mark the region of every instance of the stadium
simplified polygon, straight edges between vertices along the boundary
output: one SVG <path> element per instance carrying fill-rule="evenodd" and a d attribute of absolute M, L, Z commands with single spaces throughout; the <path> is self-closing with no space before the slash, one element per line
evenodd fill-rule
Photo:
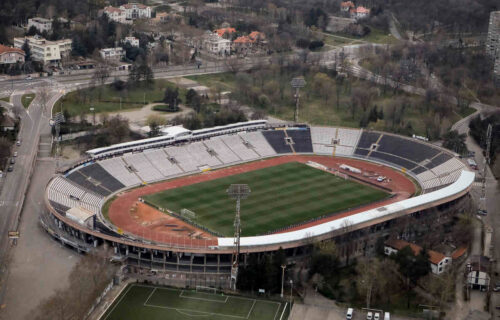
<path fill-rule="evenodd" d="M 252 192 L 241 203 L 241 220 L 240 261 L 244 264 L 249 256 L 284 249 L 288 260 L 294 262 L 307 257 L 313 242 L 331 239 L 336 242 L 340 257 L 353 257 L 373 254 L 377 240 L 395 233 L 409 241 L 423 232 L 431 232 L 448 223 L 468 199 L 468 193 L 474 181 L 474 175 L 455 154 L 415 137 L 411 138 L 382 132 L 336 127 L 318 127 L 294 124 L 270 124 L 265 119 L 193 131 L 178 127 L 167 127 L 164 136 L 125 143 L 87 151 L 88 158 L 54 177 L 46 186 L 45 199 L 48 214 L 41 217 L 41 224 L 53 237 L 68 246 L 86 252 L 104 243 L 114 249 L 114 260 L 126 264 L 131 272 L 160 275 L 165 283 L 186 286 L 200 285 L 224 288 L 229 285 L 234 239 L 235 202 L 225 192 L 231 184 L 246 183 Z"/>

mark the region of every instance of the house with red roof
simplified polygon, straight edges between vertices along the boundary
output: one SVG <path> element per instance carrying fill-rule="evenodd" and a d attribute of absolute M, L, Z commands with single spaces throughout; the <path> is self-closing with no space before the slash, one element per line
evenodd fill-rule
<path fill-rule="evenodd" d="M 452 261 L 452 257 L 448 257 L 441 253 L 433 250 L 426 250 L 429 256 L 429 260 L 431 267 L 432 273 L 438 275 L 444 272 L 448 266 L 450 266 Z M 400 250 L 408 246 L 410 247 L 413 252 L 415 256 L 419 255 L 423 248 L 417 245 L 403 240 L 397 239 L 390 239 L 385 242 L 384 251 L 386 255 L 396 254 Z"/>
<path fill-rule="evenodd" d="M 341 2 L 340 7 L 340 9 L 342 12 L 346 12 L 350 11 L 351 8 L 355 8 L 355 6 L 353 2 L 351 1 L 344 1 L 346 2 Z"/>
<path fill-rule="evenodd" d="M 236 29 L 231 27 L 227 27 L 225 28 L 221 28 L 214 31 L 216 33 L 221 37 L 227 36 L 231 36 L 231 34 L 236 32 Z"/>
<path fill-rule="evenodd" d="M 14 64 L 18 62 L 24 63 L 25 59 L 25 53 L 22 49 L 0 45 L 0 64 Z"/>
<path fill-rule="evenodd" d="M 351 8 L 350 11 L 351 17 L 357 19 L 362 19 L 368 17 L 370 14 L 370 9 L 366 8 L 362 6 L 358 6 L 357 8 Z"/>

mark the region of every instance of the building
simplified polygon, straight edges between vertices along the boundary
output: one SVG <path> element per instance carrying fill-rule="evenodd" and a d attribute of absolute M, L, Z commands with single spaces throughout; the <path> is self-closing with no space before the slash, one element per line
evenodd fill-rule
<path fill-rule="evenodd" d="M 151 7 L 138 3 L 130 3 L 120 6 L 120 9 L 125 11 L 126 19 L 132 20 L 144 18 L 146 19 L 150 19 L 151 17 Z"/>
<path fill-rule="evenodd" d="M 4 114 L 0 123 L 0 130 L 1 132 L 14 131 L 15 129 L 15 121 L 12 117 L 7 114 Z"/>
<path fill-rule="evenodd" d="M 125 57 L 125 50 L 121 47 L 117 47 L 113 48 L 105 48 L 100 50 L 100 55 L 103 59 L 108 60 L 120 60 Z"/>
<path fill-rule="evenodd" d="M 466 266 L 465 274 L 468 286 L 472 289 L 487 290 L 489 286 L 490 282 L 490 277 L 488 273 L 489 271 L 490 261 L 487 257 L 483 256 L 479 256 L 471 256 L 471 260 Z"/>
<path fill-rule="evenodd" d="M 489 56 L 493 59 L 500 59 L 500 11 L 494 11 L 490 13 L 489 25 L 486 43 L 486 51 Z"/>
<path fill-rule="evenodd" d="M 490 57 L 493 61 L 494 65 L 494 70 L 493 74 L 495 85 L 500 88 L 500 11 L 495 11 L 490 13 L 490 17 L 487 37 L 486 44 L 486 52 Z"/>
<path fill-rule="evenodd" d="M 35 27 L 40 33 L 44 32 L 48 32 L 50 33 L 52 29 L 52 21 L 49 19 L 39 17 L 36 17 L 28 19 L 28 29 L 32 28 L 30 27 Z"/>
<path fill-rule="evenodd" d="M 110 6 L 104 8 L 103 13 L 107 15 L 110 20 L 120 23 L 127 23 L 126 13 L 125 10 L 123 10 L 119 8 L 118 8 Z"/>
<path fill-rule="evenodd" d="M 138 38 L 134 37 L 125 37 L 125 40 L 124 38 L 123 43 L 128 43 L 132 46 L 135 47 L 139 47 L 140 43 Z"/>
<path fill-rule="evenodd" d="M 13 64 L 18 62 L 23 63 L 24 63 L 25 59 L 25 52 L 22 50 L 18 48 L 8 47 L 9 46 L 0 45 L 0 64 Z"/>
<path fill-rule="evenodd" d="M 431 266 L 431 270 L 434 274 L 438 275 L 445 271 L 448 266 L 451 265 L 452 260 L 451 257 L 447 257 L 443 254 L 432 250 L 428 250 L 429 260 Z M 415 244 L 402 240 L 396 239 L 390 239 L 385 242 L 384 251 L 386 255 L 396 254 L 400 250 L 408 246 L 411 248 L 415 256 L 419 254 L 423 249 L 419 246 Z"/>
<path fill-rule="evenodd" d="M 351 1 L 344 1 L 346 2 L 341 2 L 340 7 L 340 8 L 342 12 L 349 12 L 350 10 L 355 8 L 355 6 L 353 2 Z"/>
<path fill-rule="evenodd" d="M 251 49 L 252 46 L 254 42 L 249 36 L 240 36 L 233 41 L 233 50 L 237 53 L 244 53 Z"/>
<path fill-rule="evenodd" d="M 211 54 L 222 55 L 230 55 L 231 49 L 231 41 L 223 38 L 216 33 L 208 32 L 204 35 L 203 43 L 203 47 L 207 52 Z"/>
<path fill-rule="evenodd" d="M 214 31 L 216 33 L 221 37 L 228 36 L 226 37 L 230 37 L 233 33 L 236 33 L 236 29 L 231 27 L 227 27 L 225 28 L 221 28 Z"/>
<path fill-rule="evenodd" d="M 351 17 L 355 18 L 356 19 L 362 19 L 368 17 L 370 14 L 370 9 L 368 9 L 362 6 L 358 6 L 357 8 L 352 8 L 350 9 Z"/>
<path fill-rule="evenodd" d="M 260 42 L 265 41 L 265 35 L 261 32 L 257 31 L 253 31 L 247 36 L 254 42 Z"/>
<path fill-rule="evenodd" d="M 44 64 L 59 64 L 62 59 L 69 56 L 71 52 L 72 40 L 70 39 L 66 39 L 54 41 L 50 41 L 37 35 L 32 37 L 22 37 L 14 38 L 14 46 L 21 49 L 26 41 L 30 48 L 31 52 L 31 56 L 34 61 L 38 61 Z"/>

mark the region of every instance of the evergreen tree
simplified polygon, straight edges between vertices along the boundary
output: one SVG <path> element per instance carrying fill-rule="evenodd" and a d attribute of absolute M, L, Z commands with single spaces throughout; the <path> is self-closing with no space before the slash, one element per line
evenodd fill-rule
<path fill-rule="evenodd" d="M 28 43 L 28 39 L 27 41 L 26 39 L 21 49 L 25 52 L 25 61 L 31 61 L 31 51 Z"/>

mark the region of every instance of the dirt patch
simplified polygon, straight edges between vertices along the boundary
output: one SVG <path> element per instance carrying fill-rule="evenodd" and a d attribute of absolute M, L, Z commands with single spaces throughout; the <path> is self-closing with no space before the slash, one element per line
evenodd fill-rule
<path fill-rule="evenodd" d="M 302 162 L 313 161 L 338 171 L 341 164 L 346 164 L 360 169 L 368 175 L 360 174 L 359 178 L 375 184 L 377 176 L 384 176 L 388 179 L 381 184 L 392 191 L 394 197 L 379 202 L 370 204 L 357 209 L 289 229 L 283 232 L 304 228 L 351 215 L 355 213 L 392 203 L 411 197 L 416 191 L 414 183 L 402 173 L 385 166 L 359 160 L 335 157 L 295 155 L 297 156 L 284 156 L 262 160 L 213 171 L 202 173 L 149 185 L 124 192 L 118 196 L 116 200 L 111 203 L 109 210 L 109 217 L 112 223 L 127 232 L 153 241 L 194 246 L 202 246 L 217 245 L 217 239 L 198 229 L 176 218 L 168 216 L 144 204 L 138 204 L 139 197 L 166 190 L 237 174 L 243 173 L 290 162 Z M 180 227 L 174 227 L 169 225 L 175 225 Z"/>

